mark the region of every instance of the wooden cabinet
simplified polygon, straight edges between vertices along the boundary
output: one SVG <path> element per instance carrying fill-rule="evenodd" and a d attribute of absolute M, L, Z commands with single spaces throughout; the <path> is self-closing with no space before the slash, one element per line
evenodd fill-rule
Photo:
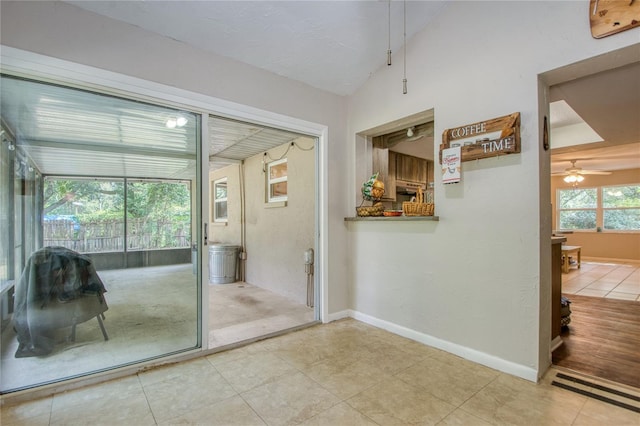
<path fill-rule="evenodd" d="M 384 183 L 385 187 L 385 194 L 382 201 L 396 201 L 396 182 L 400 181 L 417 182 L 425 184 L 428 189 L 428 183 L 433 181 L 433 162 L 422 158 L 390 151 L 380 139 L 374 138 L 372 148 L 373 172 L 378 174 L 378 179 Z"/>
<path fill-rule="evenodd" d="M 427 160 L 416 157 L 398 153 L 396 156 L 396 180 L 427 183 L 428 167 Z"/>
<path fill-rule="evenodd" d="M 382 201 L 396 201 L 396 153 L 384 148 L 374 140 L 373 149 L 373 172 L 378 174 L 378 179 L 384 183 L 385 187 L 385 192 Z"/>

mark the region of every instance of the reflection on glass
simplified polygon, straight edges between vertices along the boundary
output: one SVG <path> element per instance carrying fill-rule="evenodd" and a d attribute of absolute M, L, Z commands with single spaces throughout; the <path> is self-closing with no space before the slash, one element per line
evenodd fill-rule
<path fill-rule="evenodd" d="M 285 181 L 283 182 L 275 183 L 271 185 L 271 198 L 286 196 L 287 194 L 287 182 Z"/>
<path fill-rule="evenodd" d="M 3 248 L 0 252 L 1 316 L 0 392 L 5 393 L 128 365 L 199 347 L 198 280 L 192 264 L 191 245 L 196 227 L 192 206 L 198 206 L 196 178 L 199 117 L 188 112 L 57 86 L 2 76 L 1 108 L 3 131 L 0 183 L 0 229 Z M 185 117 L 184 125 L 169 129 L 164 125 L 168 117 Z M 11 146 L 6 135 L 19 135 Z"/>

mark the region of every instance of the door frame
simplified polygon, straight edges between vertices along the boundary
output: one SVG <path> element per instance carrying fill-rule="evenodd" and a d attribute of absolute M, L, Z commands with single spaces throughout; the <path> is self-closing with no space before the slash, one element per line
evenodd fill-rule
<path fill-rule="evenodd" d="M 316 244 L 315 275 L 316 301 L 320 304 L 316 311 L 317 319 L 325 322 L 328 317 L 328 227 L 328 149 L 328 126 L 241 104 L 114 72 L 1 45 L 0 58 L 0 71 L 16 76 L 92 90 L 107 94 L 154 102 L 162 102 L 188 110 L 204 117 L 211 114 L 291 131 L 317 138 L 316 183 L 316 223 L 315 236 Z M 201 164 L 199 189 L 201 196 L 201 210 L 196 212 L 198 216 L 196 235 L 200 237 L 199 242 L 198 284 L 201 291 L 200 308 L 201 320 L 200 325 L 201 349 L 138 364 L 134 366 L 117 368 L 102 376 L 105 380 L 125 375 L 148 366 L 165 363 L 169 359 L 177 361 L 192 358 L 208 351 L 208 302 L 208 286 L 202 285 L 203 277 L 208 277 L 208 254 L 203 243 L 204 223 L 209 217 L 208 155 L 201 155 Z M 206 121 L 201 121 L 201 139 L 199 147 L 202 153 L 208 152 Z M 96 375 L 91 375 L 84 378 L 91 378 Z"/>
<path fill-rule="evenodd" d="M 551 223 L 552 214 L 551 209 L 551 183 L 550 150 L 544 150 L 543 129 L 544 116 L 549 117 L 549 88 L 553 86 L 638 62 L 637 45 L 631 45 L 573 63 L 567 64 L 538 74 L 538 102 L 539 148 L 540 230 L 540 278 L 539 317 L 539 346 L 538 356 L 540 378 L 552 364 L 552 351 L 555 349 L 551 340 L 551 246 L 549 238 L 552 230 L 555 225 Z"/>

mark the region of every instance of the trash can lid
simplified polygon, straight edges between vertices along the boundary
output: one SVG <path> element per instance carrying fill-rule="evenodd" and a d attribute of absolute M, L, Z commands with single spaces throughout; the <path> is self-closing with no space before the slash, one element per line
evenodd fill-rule
<path fill-rule="evenodd" d="M 210 244 L 209 246 L 209 250 L 216 249 L 227 249 L 225 248 L 231 249 L 235 249 L 240 247 L 238 245 L 221 243 L 216 243 L 214 244 Z"/>

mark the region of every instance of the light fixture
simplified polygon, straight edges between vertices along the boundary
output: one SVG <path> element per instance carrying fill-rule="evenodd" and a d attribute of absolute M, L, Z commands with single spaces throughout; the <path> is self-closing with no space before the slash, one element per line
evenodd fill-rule
<path fill-rule="evenodd" d="M 188 121 L 188 119 L 182 116 L 178 116 L 177 118 L 168 118 L 165 124 L 166 127 L 172 129 L 178 127 L 182 127 L 186 125 Z"/>
<path fill-rule="evenodd" d="M 407 137 L 411 137 L 415 134 L 414 133 L 413 127 L 411 127 L 407 129 L 407 134 L 406 132 Z"/>
<path fill-rule="evenodd" d="M 576 185 L 584 180 L 584 176 L 577 174 L 573 173 L 564 177 L 563 180 L 567 183 L 572 183 L 572 184 Z"/>

